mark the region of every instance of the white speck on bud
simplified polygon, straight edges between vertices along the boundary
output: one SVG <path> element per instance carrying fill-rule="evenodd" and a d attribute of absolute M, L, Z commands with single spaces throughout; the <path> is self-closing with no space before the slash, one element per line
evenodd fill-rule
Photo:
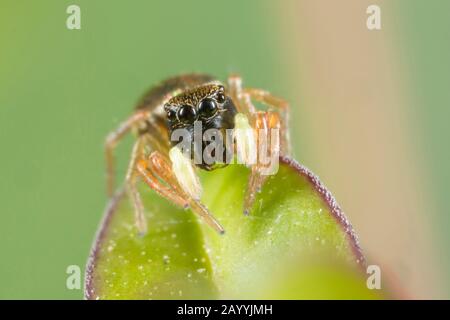
<path fill-rule="evenodd" d="M 201 185 L 199 179 L 196 174 L 193 166 L 190 160 L 186 157 L 183 154 L 179 148 L 175 146 L 169 152 L 169 156 L 172 163 L 172 169 L 181 187 L 189 196 L 195 200 L 199 200 L 201 196 L 202 192 Z"/>

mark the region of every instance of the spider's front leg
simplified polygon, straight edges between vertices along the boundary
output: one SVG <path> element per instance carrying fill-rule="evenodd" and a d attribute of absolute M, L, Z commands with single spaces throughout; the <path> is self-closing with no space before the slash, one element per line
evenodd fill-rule
<path fill-rule="evenodd" d="M 236 128 L 238 132 L 243 128 L 253 128 L 253 138 L 246 138 L 243 133 L 236 136 L 238 159 L 244 159 L 244 163 L 251 166 L 251 171 L 244 200 L 244 204 L 243 208 L 244 214 L 249 214 L 256 197 L 256 193 L 260 191 L 268 175 L 276 173 L 279 154 L 289 155 L 291 151 L 288 128 L 289 110 L 289 104 L 284 100 L 274 96 L 264 90 L 249 88 L 243 88 L 241 78 L 238 76 L 234 75 L 230 77 L 228 82 L 230 93 L 236 102 L 239 113 L 236 117 Z M 268 111 L 257 111 L 251 101 L 252 98 L 270 107 Z M 256 156 L 254 157 L 246 157 L 245 154 L 246 149 L 254 149 L 248 153 Z M 239 144 L 247 145 L 247 148 L 239 148 Z"/>
<path fill-rule="evenodd" d="M 107 192 L 108 196 L 112 196 L 114 192 L 115 184 L 115 171 L 114 150 L 118 142 L 119 142 L 130 132 L 132 128 L 136 126 L 141 122 L 148 118 L 149 112 L 145 110 L 135 113 L 127 119 L 121 123 L 117 129 L 109 133 L 106 139 L 105 144 L 106 175 L 107 181 Z M 135 150 L 136 153 L 139 150 Z"/>
<path fill-rule="evenodd" d="M 244 214 L 248 215 L 256 198 L 256 193 L 261 191 L 261 189 L 268 176 L 276 173 L 278 169 L 278 164 L 280 153 L 280 129 L 281 123 L 279 114 L 275 112 L 267 111 L 265 112 L 256 112 L 255 117 L 254 130 L 257 143 L 257 158 L 255 162 L 251 167 L 251 171 L 244 200 Z"/>
<path fill-rule="evenodd" d="M 292 152 L 289 129 L 288 125 L 289 125 L 290 110 L 289 103 L 285 100 L 281 98 L 277 97 L 266 91 L 261 89 L 251 88 L 244 88 L 243 91 L 243 98 L 245 102 L 248 106 L 248 108 L 254 108 L 251 103 L 251 99 L 253 99 L 264 104 L 270 108 L 268 112 L 272 111 L 278 114 L 278 119 L 273 121 L 277 121 L 279 126 L 280 146 L 280 153 L 286 156 L 290 156 Z"/>
<path fill-rule="evenodd" d="M 202 192 L 201 184 L 191 160 L 186 157 L 177 146 L 170 148 L 169 155 L 172 165 L 171 169 L 176 179 L 176 181 L 179 187 L 179 191 L 188 202 L 189 207 L 193 210 L 193 212 L 202 217 L 207 224 L 221 234 L 225 232 L 224 228 L 220 224 L 203 204 L 200 200 Z"/>
<path fill-rule="evenodd" d="M 176 205 L 185 209 L 189 207 L 198 215 L 202 217 L 206 223 L 220 233 L 224 233 L 224 229 L 215 218 L 211 215 L 206 207 L 200 202 L 201 190 L 200 183 L 192 165 L 175 146 L 169 153 L 170 160 L 161 151 L 153 151 L 146 160 L 143 154 L 142 142 L 138 141 L 135 146 L 127 178 L 127 189 L 134 205 L 136 226 L 141 234 L 145 234 L 147 230 L 147 224 L 144 213 L 144 209 L 140 195 L 136 187 L 136 177 L 140 176 L 146 184 L 160 195 Z"/>

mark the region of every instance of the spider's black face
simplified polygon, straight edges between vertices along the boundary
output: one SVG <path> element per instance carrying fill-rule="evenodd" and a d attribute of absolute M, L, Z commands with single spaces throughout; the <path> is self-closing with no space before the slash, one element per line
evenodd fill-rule
<path fill-rule="evenodd" d="M 225 93 L 224 86 L 213 84 L 208 84 L 184 92 L 174 97 L 168 101 L 164 107 L 166 112 L 171 144 L 180 146 L 189 152 L 191 158 L 198 167 L 207 170 L 212 170 L 219 167 L 225 166 L 231 159 L 233 151 L 231 147 L 231 137 L 227 129 L 234 129 L 234 118 L 237 112 L 232 100 Z"/>

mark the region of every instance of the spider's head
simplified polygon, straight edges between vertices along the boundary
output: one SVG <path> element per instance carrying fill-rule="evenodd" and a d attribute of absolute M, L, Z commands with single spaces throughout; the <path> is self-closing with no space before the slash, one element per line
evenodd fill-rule
<path fill-rule="evenodd" d="M 232 150 L 226 146 L 227 135 L 226 130 L 234 128 L 234 119 L 237 112 L 232 100 L 226 93 L 224 87 L 219 84 L 207 84 L 187 90 L 173 97 L 165 104 L 164 108 L 166 112 L 170 138 L 172 146 L 180 146 L 180 141 L 183 147 L 188 149 L 191 158 L 198 167 L 207 170 L 211 170 L 226 165 L 226 160 L 231 158 L 229 154 Z M 215 159 L 223 159 L 223 161 L 214 161 L 204 155 L 211 156 Z M 221 157 L 216 157 L 218 151 Z"/>

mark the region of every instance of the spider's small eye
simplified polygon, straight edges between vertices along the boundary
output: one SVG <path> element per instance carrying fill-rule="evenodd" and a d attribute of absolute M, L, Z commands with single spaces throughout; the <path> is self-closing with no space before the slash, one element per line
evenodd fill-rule
<path fill-rule="evenodd" d="M 224 103 L 226 98 L 225 97 L 224 93 L 220 92 L 219 92 L 216 97 L 217 101 L 220 103 Z"/>
<path fill-rule="evenodd" d="M 176 118 L 176 112 L 174 110 L 170 109 L 167 112 L 167 117 L 170 121 L 174 121 Z"/>
<path fill-rule="evenodd" d="M 179 108 L 177 116 L 178 116 L 179 121 L 183 122 L 184 123 L 193 123 L 195 120 L 197 115 L 195 109 L 192 107 L 188 105 L 184 105 Z"/>
<path fill-rule="evenodd" d="M 209 98 L 204 98 L 200 103 L 198 108 L 200 115 L 204 118 L 208 118 L 212 116 L 216 113 L 218 108 L 216 103 L 213 99 Z"/>

